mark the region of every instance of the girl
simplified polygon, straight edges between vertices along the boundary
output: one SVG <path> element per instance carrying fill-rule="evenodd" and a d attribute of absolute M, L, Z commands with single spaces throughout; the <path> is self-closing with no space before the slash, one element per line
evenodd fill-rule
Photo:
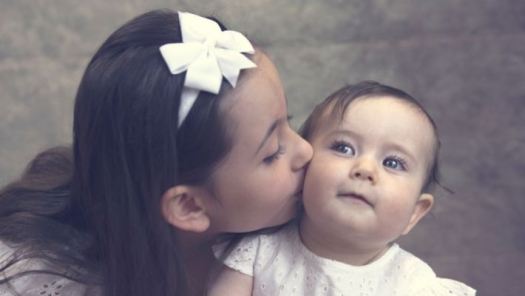
<path fill-rule="evenodd" d="M 312 155 L 311 146 L 289 128 L 284 92 L 277 72 L 272 62 L 240 33 L 226 30 L 219 22 L 191 14 L 160 10 L 138 16 L 112 34 L 96 53 L 87 67 L 79 87 L 75 105 L 73 147 L 51 149 L 37 156 L 20 180 L 10 184 L 0 192 L 0 295 L 179 295 L 203 295 L 207 274 L 214 262 L 211 245 L 216 237 L 224 233 L 247 232 L 284 223 L 295 215 L 295 207 L 304 177 L 304 167 Z"/>
<path fill-rule="evenodd" d="M 304 213 L 296 223 L 292 223 L 280 232 L 270 235 L 253 236 L 244 240 L 224 262 L 228 267 L 220 275 L 212 290 L 212 295 L 434 295 L 474 295 L 475 291 L 462 283 L 437 277 L 429 266 L 413 255 L 401 249 L 395 242 L 397 238 L 408 233 L 431 208 L 435 200 L 429 191 L 437 183 L 438 169 L 437 159 L 440 144 L 436 126 L 430 116 L 411 96 L 400 90 L 373 82 L 364 82 L 353 86 L 344 87 L 330 96 L 315 109 L 302 128 L 302 134 L 314 147 L 314 156 L 307 169 L 303 195 Z"/>

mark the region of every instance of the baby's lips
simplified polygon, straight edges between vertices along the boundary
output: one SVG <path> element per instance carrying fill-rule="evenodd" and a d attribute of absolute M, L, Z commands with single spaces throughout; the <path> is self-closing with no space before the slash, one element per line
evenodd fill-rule
<path fill-rule="evenodd" d="M 346 193 L 342 193 L 339 195 L 343 197 L 350 198 L 360 200 L 366 203 L 371 205 L 371 204 L 366 197 L 360 194 L 359 194 L 352 192 L 348 192 Z"/>

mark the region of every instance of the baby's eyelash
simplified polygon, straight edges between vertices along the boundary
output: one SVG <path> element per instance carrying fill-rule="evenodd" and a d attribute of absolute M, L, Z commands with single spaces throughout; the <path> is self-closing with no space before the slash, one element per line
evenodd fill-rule
<path fill-rule="evenodd" d="M 405 172 L 408 168 L 406 160 L 402 157 L 395 155 L 393 155 L 388 157 L 382 162 L 385 163 L 390 160 L 392 160 L 397 161 L 401 167 L 401 170 L 405 170 Z M 395 169 L 394 167 L 393 169 Z"/>
<path fill-rule="evenodd" d="M 276 160 L 283 154 L 285 153 L 284 147 L 281 145 L 279 145 L 277 151 L 271 155 L 263 159 L 264 163 L 269 164 L 273 163 Z"/>
<path fill-rule="evenodd" d="M 349 142 L 342 140 L 335 140 L 329 148 L 340 153 L 347 154 L 348 154 L 349 151 L 351 155 L 355 155 L 355 149 Z"/>

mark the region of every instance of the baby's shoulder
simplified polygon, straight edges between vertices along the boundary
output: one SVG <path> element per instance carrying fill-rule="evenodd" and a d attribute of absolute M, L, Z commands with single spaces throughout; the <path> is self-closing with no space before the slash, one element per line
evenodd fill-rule
<path fill-rule="evenodd" d="M 416 256 L 404 250 L 400 249 L 396 257 L 393 261 L 392 267 L 392 271 L 398 273 L 398 285 L 401 285 L 407 288 L 406 295 L 427 296 L 425 295 L 450 296 L 456 295 L 463 296 L 468 296 L 475 295 L 476 291 L 467 285 L 463 283 L 450 279 L 442 278 L 437 277 L 432 268 L 425 262 Z"/>
<path fill-rule="evenodd" d="M 436 277 L 435 279 L 431 281 L 426 285 L 415 291 L 412 295 L 416 296 L 427 296 L 425 295 L 434 296 L 472 296 L 476 295 L 476 290 L 469 286 L 461 282 L 450 279 Z"/>

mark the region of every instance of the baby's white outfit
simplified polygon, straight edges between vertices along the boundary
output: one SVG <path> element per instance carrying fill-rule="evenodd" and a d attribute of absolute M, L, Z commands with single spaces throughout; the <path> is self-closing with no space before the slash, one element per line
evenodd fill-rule
<path fill-rule="evenodd" d="M 294 295 L 365 296 L 382 295 L 416 296 L 436 295 L 440 296 L 467 295 L 475 295 L 476 291 L 463 283 L 448 279 L 438 278 L 430 267 L 424 262 L 412 254 L 401 249 L 397 244 L 393 244 L 381 258 L 365 266 L 354 266 L 328 259 L 322 258 L 312 253 L 302 244 L 298 231 L 297 224 L 292 223 L 282 230 L 273 234 L 245 237 L 224 261 L 224 265 L 254 278 L 253 296 L 268 295 L 272 296 L 281 295 L 289 296 Z M 224 245 L 219 245 L 214 248 L 216 256 L 220 257 Z"/>

